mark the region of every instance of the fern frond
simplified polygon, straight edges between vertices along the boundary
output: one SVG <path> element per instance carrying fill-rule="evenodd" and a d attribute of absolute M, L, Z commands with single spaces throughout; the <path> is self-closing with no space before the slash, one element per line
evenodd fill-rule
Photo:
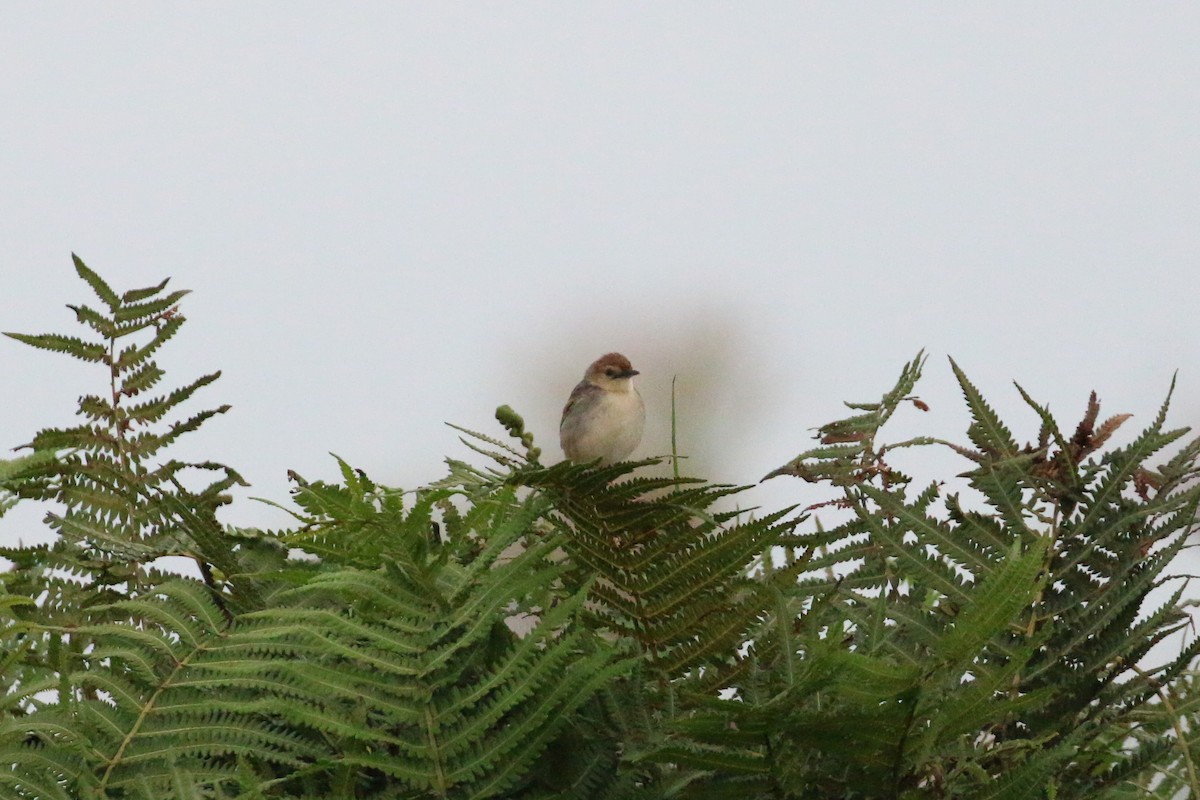
<path fill-rule="evenodd" d="M 139 302 L 123 300 L 119 308 L 114 311 L 114 319 L 121 323 L 129 325 L 139 325 L 156 320 L 163 319 L 166 314 L 176 307 L 179 301 L 191 291 L 189 290 L 178 290 L 164 296 Z"/>
<path fill-rule="evenodd" d="M 1014 619 L 1018 619 L 1040 593 L 1041 585 L 1048 578 L 1045 574 L 1038 580 L 1039 573 L 1044 573 L 1044 563 L 1049 543 L 1047 539 L 1038 539 L 1023 551 L 1020 542 L 1014 542 L 1004 563 L 994 573 L 983 579 L 955 620 L 953 629 L 941 639 L 935 651 L 937 658 L 947 664 L 964 664 L 989 642 L 1006 630 Z"/>
<path fill-rule="evenodd" d="M 106 339 L 115 339 L 119 333 L 120 327 L 109 318 L 87 306 L 77 306 L 68 304 L 68 308 L 75 312 L 77 321 L 87 325 Z"/>
<path fill-rule="evenodd" d="M 969 380 L 954 360 L 950 358 L 950 364 L 962 391 L 973 419 L 973 423 L 968 430 L 968 436 L 978 449 L 991 458 L 1002 459 L 1012 458 L 1017 455 L 1019 449 L 1011 433 L 984 399 L 978 390 Z"/>
<path fill-rule="evenodd" d="M 114 310 L 120 306 L 120 300 L 117 295 L 99 275 L 89 268 L 76 254 L 72 253 L 72 258 L 77 274 L 91 287 L 98 297 L 110 310 Z"/>
<path fill-rule="evenodd" d="M 10 332 L 4 332 L 5 336 L 37 348 L 55 352 L 59 352 L 89 363 L 104 363 L 108 357 L 107 348 L 101 344 L 86 342 L 79 338 L 55 334 L 30 335 Z"/>
<path fill-rule="evenodd" d="M 56 540 L 44 546 L 0 546 L 0 797 L 630 800 L 647 797 L 1172 798 L 1200 786 L 1200 639 L 1183 644 L 1174 658 L 1154 659 L 1189 623 L 1185 577 L 1169 574 L 1195 528 L 1200 507 L 1200 439 L 1151 464 L 1184 433 L 1166 429 L 1166 402 L 1148 428 L 1123 447 L 1105 450 L 1129 415 L 1103 418 L 1094 392 L 1073 435 L 1018 385 L 1038 420 L 1037 442 L 1024 447 L 952 360 L 970 414 L 969 447 L 924 435 L 885 442 L 883 428 L 906 403 L 928 411 L 913 393 L 925 360 L 923 351 L 876 402 L 849 403 L 850 415 L 817 428 L 818 443 L 772 473 L 827 485 L 835 499 L 808 500 L 779 512 L 737 509 L 744 487 L 638 474 L 659 461 L 545 466 L 524 421 L 510 407 L 496 413 L 510 441 L 461 429 L 466 446 L 485 461 L 449 460 L 449 475 L 410 493 L 380 484 L 338 457 L 339 480 L 307 482 L 292 473 L 294 529 L 274 532 L 222 527 L 216 513 L 241 475 L 213 461 L 191 463 L 156 456 L 229 406 L 177 419 L 177 409 L 220 373 L 149 395 L 165 375 L 153 359 L 185 321 L 165 283 L 119 295 L 76 258 L 77 273 L 103 302 L 70 306 L 99 344 L 56 334 L 15 338 L 109 368 L 105 386 L 80 398 L 84 425 L 42 430 L 33 455 L 0 464 L 0 511 L 27 497 L 59 504 L 46 518 Z M 917 487 L 897 463 L 905 448 L 945 444 L 971 461 L 966 484 L 981 494 L 976 508 L 948 480 Z M 173 555 L 195 562 L 199 580 L 164 574 L 155 566 Z M 801 529 L 805 502 L 833 519 Z"/>
<path fill-rule="evenodd" d="M 130 406 L 125 409 L 124 418 L 132 422 L 147 424 L 159 421 L 175 407 L 188 399 L 199 389 L 212 383 L 222 375 L 219 371 L 201 377 L 189 384 L 174 390 L 164 397 Z"/>
<path fill-rule="evenodd" d="M 174 315 L 165 320 L 161 325 L 156 325 L 153 338 L 144 345 L 140 346 L 135 345 L 127 347 L 119 353 L 113 365 L 114 369 L 119 373 L 124 373 L 144 366 L 157 351 L 176 334 L 186 321 L 182 315 Z"/>
<path fill-rule="evenodd" d="M 121 296 L 121 302 L 124 304 L 130 304 L 139 302 L 162 292 L 170 281 L 170 278 L 166 278 L 158 284 L 148 287 L 126 291 Z"/>

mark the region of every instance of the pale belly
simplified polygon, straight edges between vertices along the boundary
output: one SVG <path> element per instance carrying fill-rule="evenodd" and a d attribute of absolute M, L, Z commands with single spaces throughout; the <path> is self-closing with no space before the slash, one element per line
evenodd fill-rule
<path fill-rule="evenodd" d="M 576 419 L 564 423 L 560 431 L 564 452 L 572 461 L 585 462 L 599 458 L 607 465 L 627 458 L 639 444 L 643 433 L 645 416 L 644 403 L 637 392 L 608 393 Z"/>

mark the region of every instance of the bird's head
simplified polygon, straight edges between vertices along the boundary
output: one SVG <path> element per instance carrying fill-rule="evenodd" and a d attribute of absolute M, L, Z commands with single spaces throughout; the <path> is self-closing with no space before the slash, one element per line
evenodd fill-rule
<path fill-rule="evenodd" d="M 631 378 L 640 373 L 633 369 L 629 360 L 619 353 L 609 353 L 600 357 L 589 366 L 584 376 L 586 381 L 608 391 L 627 392 L 632 390 Z"/>

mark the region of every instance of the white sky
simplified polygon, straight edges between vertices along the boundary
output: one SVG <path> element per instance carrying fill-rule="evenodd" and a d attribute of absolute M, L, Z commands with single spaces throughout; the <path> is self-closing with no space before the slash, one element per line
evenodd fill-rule
<path fill-rule="evenodd" d="M 1025 440 L 1038 428 L 1009 382 L 1015 378 L 1073 427 L 1093 387 L 1108 413 L 1135 412 L 1131 428 L 1150 421 L 1176 368 L 1181 371 L 1173 421 L 1200 423 L 1200 320 L 1194 312 L 1200 244 L 1200 6 L 1193 4 L 871 3 L 34 3 L 8 3 L 0 14 L 0 331 L 72 331 L 73 315 L 62 306 L 90 299 L 69 263 L 73 250 L 121 291 L 172 277 L 190 322 L 159 359 L 174 386 L 217 368 L 225 375 L 188 408 L 233 403 L 233 412 L 208 424 L 179 455 L 228 462 L 255 484 L 247 494 L 286 499 L 285 471 L 334 478 L 332 450 L 384 483 L 411 487 L 442 476 L 442 457 L 467 455 L 444 420 L 501 436 L 491 412 L 504 402 L 519 410 L 555 459 L 559 410 L 588 361 L 619 349 L 639 368 L 651 419 L 639 456 L 669 451 L 669 381 L 678 375 L 681 446 L 692 472 L 724 482 L 752 482 L 810 444 L 810 428 L 842 415 L 841 400 L 876 400 L 921 346 L 932 354 L 920 393 L 934 408 L 898 419 L 897 439 L 921 430 L 962 439 L 968 421 L 944 356 L 953 355 Z M 104 382 L 88 367 L 5 340 L 0 345 L 5 386 L 0 445 L 23 444 L 38 427 L 72 423 L 75 398 Z M 779 479 L 746 498 L 770 508 L 820 499 L 807 484 Z M 223 518 L 235 524 L 284 525 L 277 511 L 241 500 Z M 43 538 L 36 516 L 14 514 L 0 522 L 0 540 Z M 917 473 L 966 469 L 954 456 L 914 455 Z"/>

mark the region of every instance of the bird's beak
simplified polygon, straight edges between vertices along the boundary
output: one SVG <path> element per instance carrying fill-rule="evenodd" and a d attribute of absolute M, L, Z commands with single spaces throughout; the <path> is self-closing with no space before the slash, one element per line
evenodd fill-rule
<path fill-rule="evenodd" d="M 617 374 L 616 378 L 628 378 L 640 374 L 638 370 L 630 369 L 629 370 L 625 370 Z"/>

